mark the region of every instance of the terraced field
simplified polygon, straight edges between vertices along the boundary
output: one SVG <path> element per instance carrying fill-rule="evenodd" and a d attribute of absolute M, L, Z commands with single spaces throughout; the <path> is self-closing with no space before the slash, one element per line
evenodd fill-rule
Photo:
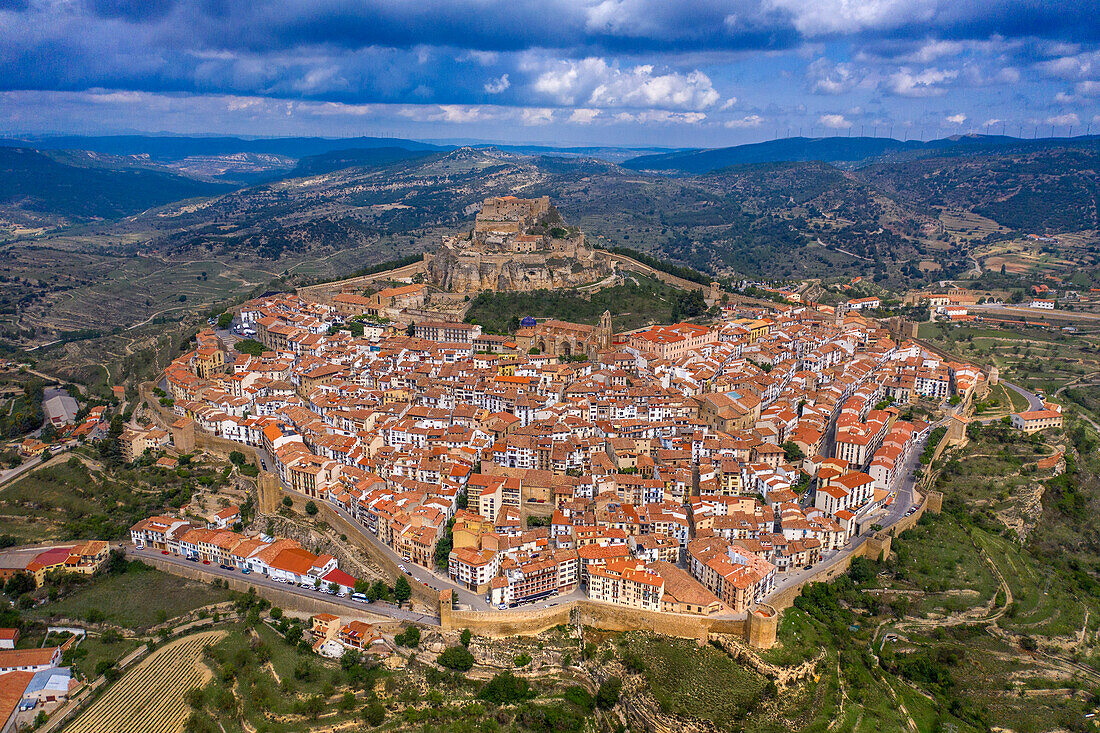
<path fill-rule="evenodd" d="M 185 693 L 192 688 L 204 684 L 210 673 L 199 662 L 203 648 L 225 637 L 226 631 L 212 631 L 189 636 L 171 643 L 155 653 L 123 678 L 69 727 L 66 733 L 178 733 L 183 730 L 186 718 Z"/>

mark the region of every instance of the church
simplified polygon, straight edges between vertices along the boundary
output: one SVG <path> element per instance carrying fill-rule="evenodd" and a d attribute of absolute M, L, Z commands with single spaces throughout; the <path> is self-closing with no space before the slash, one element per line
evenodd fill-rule
<path fill-rule="evenodd" d="M 610 312 L 605 310 L 597 326 L 554 320 L 547 320 L 532 326 L 526 324 L 516 331 L 515 337 L 518 347 L 524 352 L 535 348 L 538 353 L 560 357 L 571 357 L 579 355 L 586 355 L 592 360 L 600 352 L 611 348 L 613 332 Z"/>

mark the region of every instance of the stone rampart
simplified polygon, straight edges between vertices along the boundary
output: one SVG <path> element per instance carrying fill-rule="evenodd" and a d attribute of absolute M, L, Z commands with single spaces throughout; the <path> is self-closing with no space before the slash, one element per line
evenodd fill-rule
<path fill-rule="evenodd" d="M 317 501 L 316 504 L 319 510 L 318 517 L 339 532 L 360 548 L 390 576 L 395 578 L 402 574 L 395 561 L 386 553 L 380 551 L 366 534 L 367 530 L 348 520 L 325 502 Z M 410 577 L 406 576 L 412 591 L 412 599 L 422 605 L 434 610 L 437 606 L 439 597 L 438 591 L 434 590 Z M 292 499 L 304 503 L 306 499 L 288 493 Z"/>
<path fill-rule="evenodd" d="M 692 639 L 704 644 L 711 634 L 730 634 L 746 638 L 746 620 L 739 618 L 722 618 L 648 611 L 585 600 L 575 600 L 548 608 L 484 612 L 451 610 L 443 601 L 440 614 L 441 624 L 445 630 L 460 630 L 467 627 L 476 634 L 497 638 L 522 635 L 535 635 L 556 626 L 575 622 L 609 631 L 644 630 L 672 637 Z"/>
<path fill-rule="evenodd" d="M 296 293 L 305 300 L 331 305 L 334 296 L 351 287 L 360 286 L 364 287 L 376 281 L 393 280 L 399 280 L 410 278 L 419 273 L 426 271 L 427 265 L 426 258 L 414 263 L 397 268 L 376 273 L 296 288 Z"/>

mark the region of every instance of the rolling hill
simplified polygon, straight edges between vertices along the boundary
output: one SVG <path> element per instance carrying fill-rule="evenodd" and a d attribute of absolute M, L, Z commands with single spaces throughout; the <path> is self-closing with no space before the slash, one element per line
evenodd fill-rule
<path fill-rule="evenodd" d="M 640 156 L 623 162 L 622 166 L 635 170 L 682 174 L 702 174 L 729 167 L 778 162 L 822 161 L 850 168 L 893 159 L 911 159 L 923 157 L 944 157 L 999 153 L 1017 153 L 1070 146 L 1095 144 L 1097 137 L 1022 139 L 1002 136 L 969 134 L 933 140 L 926 142 L 876 137 L 831 137 L 815 138 L 795 137 L 723 148 L 690 150 Z"/>
<path fill-rule="evenodd" d="M 97 165 L 79 165 L 63 162 L 41 152 L 24 148 L 0 147 L 0 206 L 8 217 L 18 218 L 21 213 L 32 219 L 56 222 L 117 218 L 130 215 L 171 202 L 194 197 L 215 195 L 231 190 L 231 186 L 204 182 L 166 172 L 133 167 L 113 168 Z"/>

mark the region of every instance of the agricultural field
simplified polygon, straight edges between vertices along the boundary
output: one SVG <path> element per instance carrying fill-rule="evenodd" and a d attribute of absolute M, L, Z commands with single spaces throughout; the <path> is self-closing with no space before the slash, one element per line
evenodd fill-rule
<path fill-rule="evenodd" d="M 766 684 L 764 677 L 741 666 L 724 653 L 712 647 L 699 648 L 695 641 L 672 639 L 642 634 L 628 634 L 624 647 L 623 656 L 644 669 L 644 677 L 661 710 L 669 714 L 687 718 L 707 718 L 723 729 L 745 719 L 759 703 Z"/>
<path fill-rule="evenodd" d="M 894 539 L 891 558 L 881 563 L 858 559 L 846 575 L 828 584 L 812 584 L 782 617 L 777 646 L 760 654 L 766 661 L 789 666 L 823 654 L 813 705 L 807 706 L 807 730 L 848 730 L 982 731 L 993 728 L 1034 733 L 1051 730 L 1090 730 L 1088 719 L 1100 706 L 1100 675 L 1080 662 L 1095 665 L 1100 656 L 1100 606 L 1095 575 L 1100 556 L 1091 519 L 1100 508 L 1100 457 L 1095 456 L 1100 435 L 1070 417 L 1066 432 L 1054 431 L 1035 437 L 1021 436 L 998 426 L 970 427 L 967 444 L 950 452 L 938 462 L 937 489 L 944 493 L 944 511 L 937 515 L 926 513 L 916 526 Z M 1027 468 L 1056 449 L 1069 451 L 1066 472 L 1057 476 Z"/>
<path fill-rule="evenodd" d="M 178 733 L 184 729 L 187 713 L 185 698 L 188 691 L 205 683 L 211 676 L 201 661 L 204 649 L 225 636 L 225 631 L 211 631 L 186 637 L 172 642 L 149 657 L 112 687 L 68 728 L 69 733 L 102 733 L 106 731 L 121 733 Z"/>
<path fill-rule="evenodd" d="M 982 264 L 983 269 L 998 272 L 1004 267 L 1005 273 L 1015 275 L 1048 275 L 1072 278 L 1076 270 L 1095 262 L 1094 249 L 1097 242 L 1097 232 L 1087 231 L 1062 233 L 1052 237 L 1052 241 L 1043 241 L 1021 236 L 1017 238 L 976 245 L 970 254 Z M 999 230 L 978 226 L 969 238 L 976 239 Z"/>
<path fill-rule="evenodd" d="M 68 456 L 32 471 L 0 489 L 0 533 L 10 534 L 25 542 L 45 540 L 94 539 L 112 540 L 128 537 L 129 527 L 144 517 L 187 503 L 200 486 L 211 491 L 227 484 L 223 465 L 197 462 L 173 471 L 149 465 L 121 466 L 101 458 L 98 452 L 89 448 L 81 448 Z"/>
<path fill-rule="evenodd" d="M 1037 463 L 1054 455 L 1057 446 L 1044 441 L 1041 435 L 1028 436 L 999 423 L 984 426 L 973 424 L 969 427 L 967 445 L 951 454 L 943 464 L 944 478 L 950 480 L 954 498 L 966 504 L 973 511 L 986 512 L 1021 538 L 1026 538 L 1037 522 L 1040 514 L 1039 502 L 1043 491 L 1043 482 L 1052 476 L 1051 470 L 1037 471 Z M 952 587 L 969 587 L 966 583 Z"/>
<path fill-rule="evenodd" d="M 97 576 L 55 601 L 50 601 L 27 612 L 28 617 L 48 621 L 66 619 L 107 624 L 140 631 L 204 606 L 233 599 L 231 592 L 206 583 L 182 579 L 153 569 L 138 563 L 132 563 L 124 573 Z"/>
<path fill-rule="evenodd" d="M 1002 377 L 1032 391 L 1045 390 L 1051 394 L 1058 388 L 1100 372 L 1100 335 L 1064 332 L 1038 328 L 1005 329 L 986 326 L 959 326 L 927 323 L 921 325 L 918 336 L 961 359 L 980 364 L 996 364 Z"/>
<path fill-rule="evenodd" d="M 939 213 L 938 218 L 944 229 L 953 235 L 968 241 L 982 239 L 992 233 L 997 233 L 1006 231 L 1005 227 L 990 219 L 968 210 L 953 210 L 945 209 Z"/>

